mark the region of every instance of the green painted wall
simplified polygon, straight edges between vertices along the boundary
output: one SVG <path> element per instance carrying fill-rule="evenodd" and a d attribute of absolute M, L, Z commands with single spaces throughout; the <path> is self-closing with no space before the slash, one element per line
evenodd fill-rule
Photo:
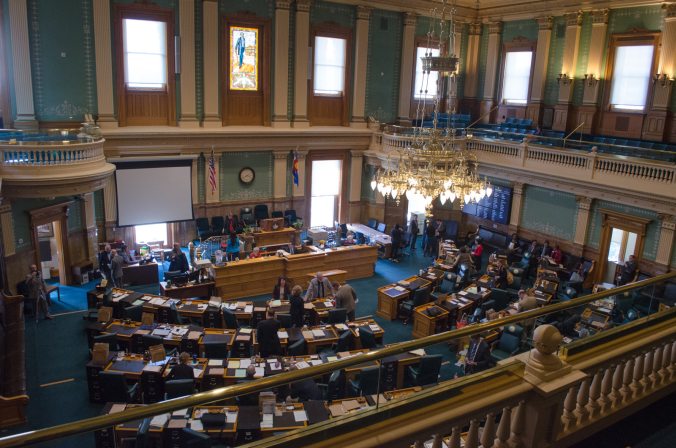
<path fill-rule="evenodd" d="M 93 200 L 95 220 L 97 222 L 101 222 L 105 221 L 105 210 L 103 190 L 102 189 L 94 192 Z"/>
<path fill-rule="evenodd" d="M 524 188 L 521 215 L 521 226 L 525 228 L 558 238 L 566 240 L 573 240 L 577 216 L 577 206 L 575 195 L 559 191 L 529 185 Z"/>
<path fill-rule="evenodd" d="M 31 65 L 36 118 L 41 121 L 51 121 L 64 120 L 81 121 L 84 113 L 96 113 L 97 109 L 94 56 L 92 7 L 90 0 L 65 0 L 61 1 L 39 0 L 28 0 L 28 24 L 31 53 Z"/>
<path fill-rule="evenodd" d="M 659 219 L 657 213 L 641 208 L 624 205 L 602 200 L 595 200 L 592 204 L 590 212 L 590 222 L 587 234 L 587 239 L 586 244 L 598 250 L 602 223 L 601 218 L 600 209 L 606 209 L 653 220 L 647 227 L 644 245 L 643 258 L 654 261 L 656 256 L 659 239 Z"/>
<path fill-rule="evenodd" d="M 239 0 L 235 1 L 229 0 L 219 0 L 219 10 L 223 13 L 252 12 L 261 17 L 270 18 L 274 18 L 274 14 L 275 4 L 274 0 Z"/>
<path fill-rule="evenodd" d="M 476 98 L 483 98 L 484 84 L 486 72 L 486 68 L 488 47 L 488 26 L 483 24 L 481 32 L 479 49 L 478 72 L 478 82 Z"/>
<path fill-rule="evenodd" d="M 507 42 L 511 41 L 515 38 L 524 37 L 532 41 L 537 41 L 539 28 L 536 20 L 532 19 L 527 20 L 521 20 L 505 22 L 503 25 L 503 31 L 502 36 L 503 42 Z"/>
<path fill-rule="evenodd" d="M 337 4 L 321 1 L 317 1 L 312 4 L 310 12 L 310 24 L 317 24 L 325 22 L 332 22 L 347 28 L 354 28 L 355 24 L 355 15 L 356 11 L 355 7 L 351 5 Z"/>
<path fill-rule="evenodd" d="M 467 53 L 469 38 L 467 25 L 457 31 L 463 30 L 460 37 L 460 51 L 459 74 L 456 78 L 457 86 L 457 96 L 460 100 L 464 98 L 464 91 L 465 79 L 466 65 Z M 458 113 L 462 113 L 464 111 L 457 111 Z"/>
<path fill-rule="evenodd" d="M 233 201 L 271 198 L 273 193 L 273 159 L 272 152 L 233 152 L 223 154 L 220 160 L 219 172 L 220 190 L 220 201 Z M 253 169 L 255 173 L 255 178 L 251 185 L 244 185 L 239 182 L 239 171 L 245 167 L 249 167 Z"/>
<path fill-rule="evenodd" d="M 202 30 L 203 22 L 203 5 L 201 1 L 196 1 L 195 4 L 195 85 L 196 112 L 197 119 L 202 120 L 204 116 L 204 78 L 203 55 L 203 34 Z"/>
<path fill-rule="evenodd" d="M 206 171 L 206 156 L 202 153 L 197 160 L 197 176 L 198 202 L 203 205 L 206 201 L 206 177 L 205 179 Z"/>
<path fill-rule="evenodd" d="M 83 229 L 83 202 L 80 200 L 75 200 L 70 208 L 67 220 L 68 231 L 71 232 L 81 230 Z"/>
<path fill-rule="evenodd" d="M 369 30 L 368 45 L 369 58 L 367 65 L 367 77 L 365 103 L 366 115 L 373 116 L 381 122 L 391 122 L 397 117 L 399 94 L 399 85 L 401 62 L 401 46 L 403 26 L 402 14 L 395 12 L 376 10 L 371 15 Z"/>
<path fill-rule="evenodd" d="M 662 17 L 662 8 L 660 4 L 655 5 L 627 8 L 612 9 L 609 13 L 608 34 L 623 33 L 628 32 L 634 29 L 643 29 L 653 31 L 657 31 L 661 29 Z"/>
<path fill-rule="evenodd" d="M 574 75 L 576 80 L 574 84 L 574 89 L 572 97 L 573 104 L 580 106 L 583 102 L 584 88 L 584 82 L 582 81 L 586 72 L 588 63 L 590 46 L 591 42 L 592 22 L 591 13 L 584 13 L 581 29 L 580 37 L 580 41 L 578 49 L 578 59 L 577 68 Z"/>
<path fill-rule="evenodd" d="M 544 103 L 547 105 L 555 105 L 558 100 L 558 87 L 557 76 L 561 72 L 563 60 L 563 53 L 565 41 L 565 35 L 566 25 L 564 17 L 554 17 L 552 32 L 545 85 Z"/>
<path fill-rule="evenodd" d="M 370 184 L 376 171 L 375 166 L 365 163 L 364 162 L 362 169 L 361 197 L 361 200 L 372 202 L 375 202 L 375 197 L 376 191 L 372 190 Z"/>

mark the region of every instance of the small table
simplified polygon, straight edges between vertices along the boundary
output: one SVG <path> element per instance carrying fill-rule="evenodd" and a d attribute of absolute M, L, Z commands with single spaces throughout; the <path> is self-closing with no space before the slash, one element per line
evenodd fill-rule
<path fill-rule="evenodd" d="M 445 309 L 433 303 L 428 303 L 415 308 L 413 315 L 413 325 L 412 336 L 415 338 L 420 338 L 436 334 L 438 329 L 447 329 L 449 312 Z M 437 314 L 433 316 L 428 314 L 428 310 L 436 310 Z"/>
<path fill-rule="evenodd" d="M 47 298 L 50 298 L 51 293 L 56 290 L 57 294 L 58 301 L 61 301 L 60 294 L 59 286 L 57 285 L 47 284 L 45 293 Z"/>

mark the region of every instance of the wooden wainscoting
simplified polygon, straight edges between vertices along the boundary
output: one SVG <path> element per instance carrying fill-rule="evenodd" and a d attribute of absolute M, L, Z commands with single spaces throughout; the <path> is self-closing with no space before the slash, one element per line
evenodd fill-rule
<path fill-rule="evenodd" d="M 258 92 L 244 92 L 230 91 L 224 101 L 226 113 L 224 115 L 224 125 L 265 125 L 265 98 L 262 91 Z"/>
<path fill-rule="evenodd" d="M 308 112 L 309 120 L 312 126 L 347 126 L 347 105 L 344 96 L 336 97 L 315 95 L 311 92 L 309 96 L 310 99 L 308 107 Z"/>
<path fill-rule="evenodd" d="M 124 95 L 125 99 L 125 125 L 130 126 L 169 125 L 174 125 L 175 118 L 175 114 L 173 96 L 167 92 L 143 91 L 136 90 L 134 91 L 126 91 Z"/>
<path fill-rule="evenodd" d="M 598 134 L 604 135 L 635 139 L 640 139 L 643 126 L 644 114 L 626 113 L 607 111 L 603 113 L 600 122 Z"/>

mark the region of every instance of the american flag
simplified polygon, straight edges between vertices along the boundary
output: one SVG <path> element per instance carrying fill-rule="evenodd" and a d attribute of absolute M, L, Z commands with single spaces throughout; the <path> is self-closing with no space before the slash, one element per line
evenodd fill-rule
<path fill-rule="evenodd" d="M 212 146 L 211 153 L 209 160 L 209 182 L 211 189 L 211 194 L 213 195 L 216 191 L 216 172 L 214 152 L 214 148 Z"/>

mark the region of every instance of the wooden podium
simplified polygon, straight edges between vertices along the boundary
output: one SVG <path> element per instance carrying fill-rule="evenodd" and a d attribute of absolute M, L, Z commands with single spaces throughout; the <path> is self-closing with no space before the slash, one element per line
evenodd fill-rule
<path fill-rule="evenodd" d="M 378 304 L 376 312 L 376 315 L 385 319 L 394 320 L 397 318 L 399 305 L 401 301 L 409 297 L 410 292 L 404 288 L 399 287 L 398 289 L 396 285 L 387 285 L 377 289 Z"/>
<path fill-rule="evenodd" d="M 268 231 L 273 231 L 280 230 L 284 228 L 284 218 L 272 218 L 268 219 L 261 219 L 259 222 L 259 226 L 261 230 Z"/>
<path fill-rule="evenodd" d="M 448 320 L 449 312 L 443 308 L 433 303 L 428 303 L 415 308 L 413 315 L 413 326 L 412 335 L 415 339 L 432 335 L 444 330 L 448 325 Z M 434 316 L 427 315 L 427 309 L 437 309 L 438 314 Z"/>

